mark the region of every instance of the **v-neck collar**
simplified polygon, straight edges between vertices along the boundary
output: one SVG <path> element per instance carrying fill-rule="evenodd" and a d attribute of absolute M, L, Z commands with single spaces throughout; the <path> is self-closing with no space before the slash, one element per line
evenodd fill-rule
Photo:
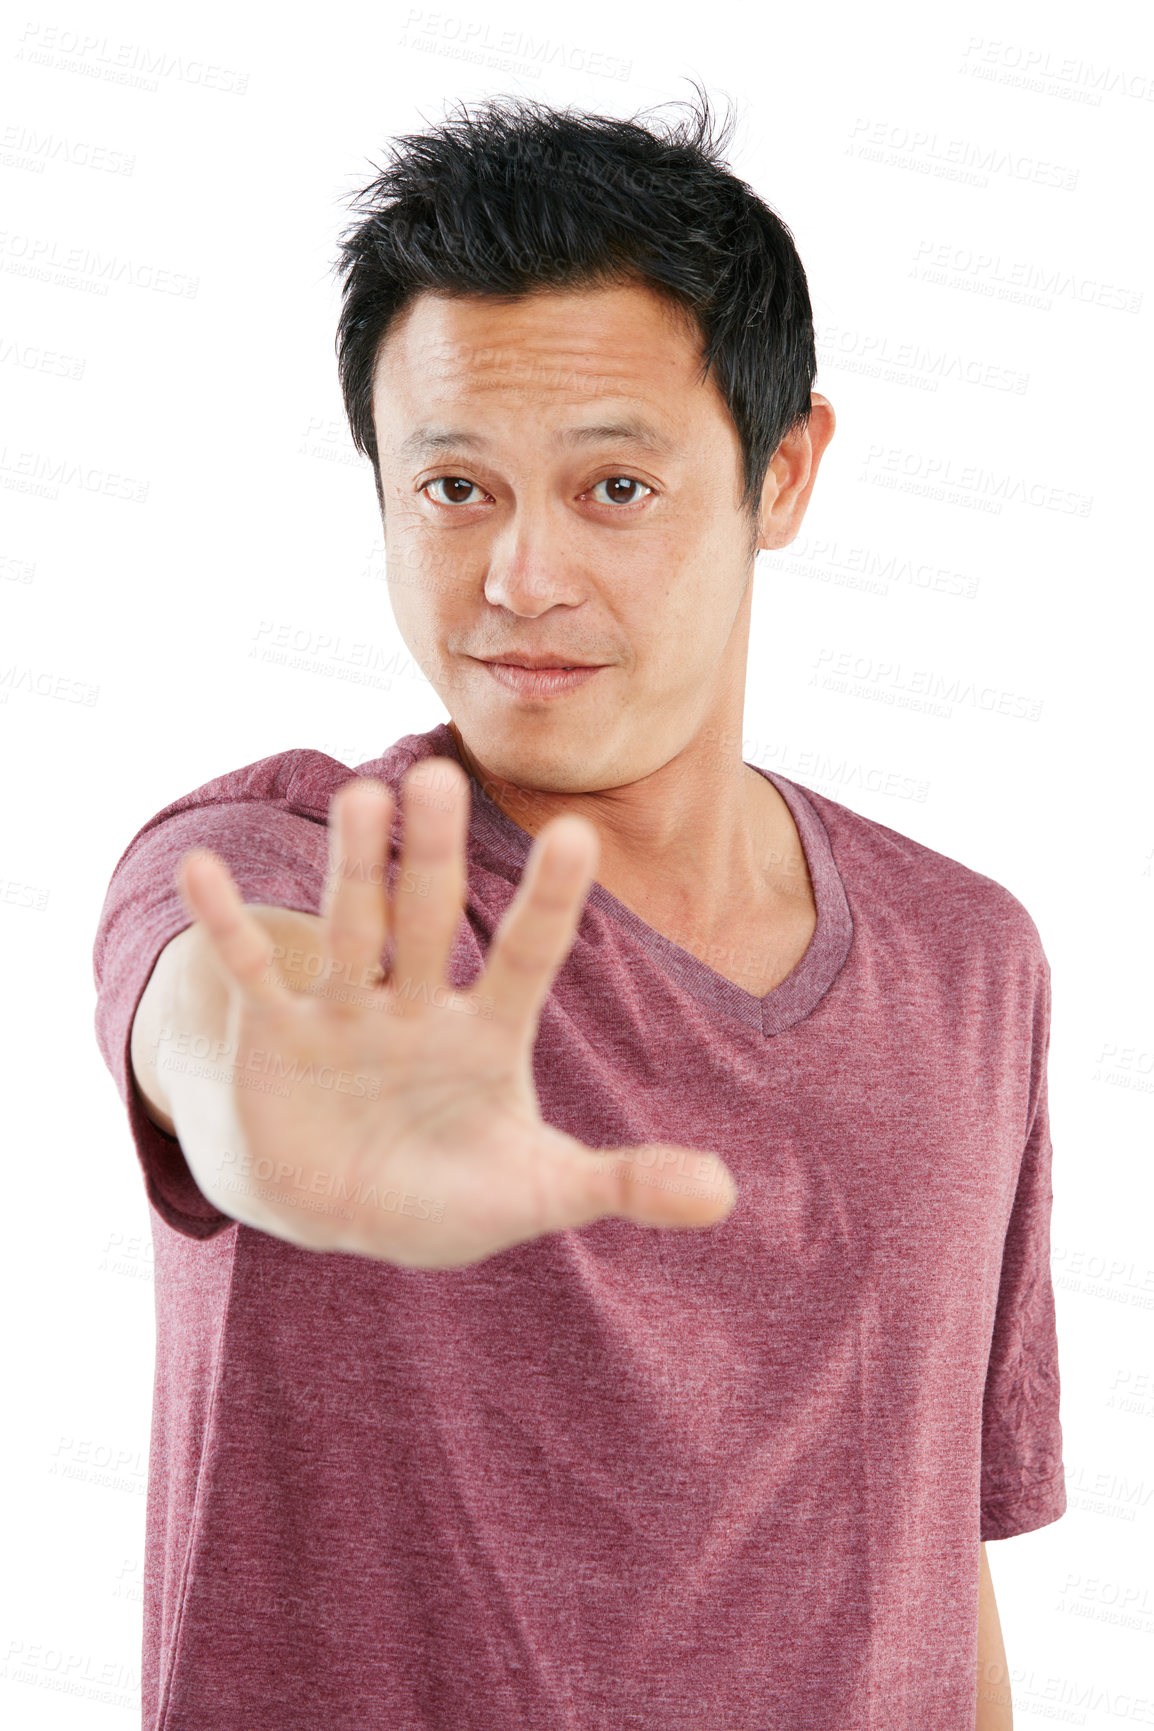
<path fill-rule="evenodd" d="M 784 1032 L 808 1016 L 824 996 L 845 963 L 853 937 L 853 922 L 843 883 L 823 820 L 801 787 L 784 776 L 755 764 L 748 766 L 769 780 L 785 800 L 796 825 L 814 890 L 817 916 L 815 929 L 805 953 L 788 976 L 763 997 L 748 992 L 654 929 L 596 880 L 591 885 L 585 902 L 613 918 L 682 988 L 706 1005 L 770 1036 Z M 467 768 L 447 722 L 433 730 L 433 754 L 453 757 L 470 776 L 471 821 L 479 838 L 487 838 L 511 856 L 519 868 L 526 863 L 534 838 L 502 810 Z"/>

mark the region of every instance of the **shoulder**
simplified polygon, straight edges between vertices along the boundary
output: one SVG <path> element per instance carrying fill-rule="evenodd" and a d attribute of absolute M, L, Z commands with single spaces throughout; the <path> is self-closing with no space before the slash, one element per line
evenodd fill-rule
<path fill-rule="evenodd" d="M 356 772 L 320 752 L 303 747 L 274 754 L 222 773 L 174 799 L 154 814 L 133 836 L 130 848 L 155 831 L 188 814 L 241 805 L 266 807 L 304 817 L 322 816 L 335 789 Z"/>
<path fill-rule="evenodd" d="M 170 802 L 143 826 L 138 835 L 184 812 L 218 805 L 253 804 L 283 809 L 301 817 L 325 821 L 333 795 L 344 783 L 362 776 L 378 778 L 396 790 L 409 766 L 438 749 L 442 728 L 405 736 L 395 742 L 378 758 L 353 768 L 314 748 L 296 748 L 273 754 L 224 772 Z"/>
<path fill-rule="evenodd" d="M 1045 971 L 1047 964 L 1038 927 L 1024 903 L 1000 881 L 888 825 L 802 785 L 801 790 L 823 823 L 851 905 L 882 919 L 944 938 L 955 938 L 971 951 L 977 945 L 1031 970 Z"/>
<path fill-rule="evenodd" d="M 378 758 L 354 768 L 314 748 L 294 748 L 227 770 L 172 800 L 138 828 L 121 853 L 114 875 L 131 862 L 191 846 L 202 837 L 210 845 L 241 831 L 267 846 L 288 833 L 305 835 L 311 826 L 325 826 L 332 798 L 342 785 L 360 776 L 376 777 L 396 791 L 407 769 L 421 757 L 439 750 L 451 753 L 441 736 L 452 739 L 444 727 L 399 738 Z"/>

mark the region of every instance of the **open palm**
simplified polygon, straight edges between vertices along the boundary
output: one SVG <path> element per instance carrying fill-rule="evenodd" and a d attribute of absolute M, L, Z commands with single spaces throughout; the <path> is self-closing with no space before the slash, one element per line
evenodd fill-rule
<path fill-rule="evenodd" d="M 652 1227 L 704 1226 L 725 1218 L 736 1200 L 732 1177 L 716 1153 L 667 1144 L 597 1151 L 543 1122 L 532 1079 L 532 1056 L 542 1004 L 571 946 L 598 859 L 597 832 L 579 815 L 554 817 L 535 839 L 518 890 L 490 944 L 482 971 L 470 987 L 456 991 L 444 973 L 466 893 L 467 776 L 451 758 L 430 758 L 411 768 L 401 786 L 403 834 L 395 889 L 386 881 L 394 796 L 384 783 L 360 777 L 335 794 L 329 812 L 329 870 L 310 957 L 299 981 L 278 962 L 271 934 L 249 913 L 223 860 L 202 849 L 183 855 L 177 881 L 190 912 L 202 925 L 229 986 L 229 1047 L 235 1054 L 234 1115 L 242 1134 L 244 1178 L 273 1218 L 298 1242 L 419 1267 L 461 1267 L 544 1234 L 614 1216 Z"/>

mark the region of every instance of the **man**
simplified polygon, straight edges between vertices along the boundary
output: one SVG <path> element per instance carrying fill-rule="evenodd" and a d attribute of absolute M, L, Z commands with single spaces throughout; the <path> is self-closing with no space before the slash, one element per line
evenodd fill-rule
<path fill-rule="evenodd" d="M 126 1105 L 154 1213 L 159 1341 L 146 1560 L 144 1724 L 176 1731 L 253 1727 L 770 1731 L 994 1731 L 1012 1722 L 985 1540 L 1039 1529 L 1065 1510 L 1050 1252 L 1049 967 L 1030 914 L 1003 886 L 740 755 L 754 556 L 797 535 L 835 419 L 815 379 L 809 293 L 788 229 L 723 163 L 707 105 L 680 131 L 498 102 L 400 145 L 345 240 L 339 363 L 353 437 L 374 463 L 398 628 L 451 716 L 356 769 L 301 748 L 229 772 L 157 813 L 117 863 L 97 936 L 98 1038 Z"/>

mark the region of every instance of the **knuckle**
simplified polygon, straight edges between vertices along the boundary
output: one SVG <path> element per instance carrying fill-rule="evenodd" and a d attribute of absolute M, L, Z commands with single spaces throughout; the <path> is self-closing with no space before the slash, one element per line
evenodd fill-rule
<path fill-rule="evenodd" d="M 539 974 L 544 965 L 540 952 L 532 944 L 523 942 L 506 942 L 502 950 L 502 961 L 510 972 L 527 976 Z"/>
<path fill-rule="evenodd" d="M 573 897 L 571 893 L 566 893 L 557 886 L 550 886 L 539 881 L 534 887 L 530 900 L 533 911 L 553 918 L 567 914 L 573 906 Z"/>

